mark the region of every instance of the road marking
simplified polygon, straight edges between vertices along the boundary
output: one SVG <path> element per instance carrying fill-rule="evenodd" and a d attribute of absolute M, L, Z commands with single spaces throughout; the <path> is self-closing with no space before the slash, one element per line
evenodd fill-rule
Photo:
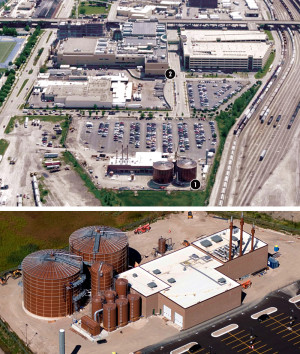
<path fill-rule="evenodd" d="M 294 345 L 298 344 L 299 342 L 300 344 L 300 341 L 297 342 L 292 344 Z"/>
<path fill-rule="evenodd" d="M 239 327 L 237 324 L 231 324 L 229 325 L 224 327 L 218 330 L 213 332 L 212 334 L 211 332 L 211 336 L 215 338 L 219 337 L 236 329 Z"/>
<path fill-rule="evenodd" d="M 273 349 L 271 348 L 264 351 L 265 352 L 260 352 L 260 354 L 263 354 Z"/>
<path fill-rule="evenodd" d="M 269 324 L 265 327 L 273 326 L 272 325 L 276 324 L 276 322 L 281 324 L 282 326 L 282 323 L 280 321 L 285 319 L 289 317 L 290 316 L 285 316 L 287 317 L 282 318 L 279 320 L 275 319 L 275 317 L 271 317 L 269 318 L 274 320 L 274 323 Z"/>
<path fill-rule="evenodd" d="M 257 318 L 264 314 L 265 314 L 269 315 L 277 311 L 278 309 L 275 307 L 270 307 L 268 308 L 263 310 L 257 313 L 251 315 L 251 318 L 254 319 L 259 319 Z"/>
<path fill-rule="evenodd" d="M 299 302 L 300 300 L 300 294 L 298 295 L 293 297 L 289 299 L 289 302 L 294 304 L 295 303 Z"/>
<path fill-rule="evenodd" d="M 236 339 L 228 343 L 225 344 L 228 345 L 232 343 L 233 343 L 239 339 Z M 241 339 L 245 337 L 249 336 L 249 334 L 247 334 L 241 337 L 238 338 Z M 236 333 L 235 335 L 237 335 Z"/>

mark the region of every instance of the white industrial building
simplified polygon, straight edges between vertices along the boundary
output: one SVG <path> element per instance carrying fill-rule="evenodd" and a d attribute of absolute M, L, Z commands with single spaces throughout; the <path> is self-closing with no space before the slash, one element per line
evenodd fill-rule
<path fill-rule="evenodd" d="M 217 70 L 219 69 L 227 71 L 253 71 L 260 70 L 265 64 L 271 51 L 271 48 L 267 40 L 267 36 L 264 32 L 256 31 L 212 31 L 184 30 L 181 34 L 181 41 L 184 57 L 184 65 L 186 69 L 193 69 L 200 68 L 206 70 Z"/>

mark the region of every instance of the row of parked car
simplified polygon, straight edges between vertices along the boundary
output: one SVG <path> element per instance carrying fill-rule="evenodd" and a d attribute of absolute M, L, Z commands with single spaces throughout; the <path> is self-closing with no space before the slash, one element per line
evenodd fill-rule
<path fill-rule="evenodd" d="M 185 151 L 190 149 L 189 139 L 188 134 L 188 127 L 187 123 L 183 123 L 181 122 L 177 124 L 177 125 L 179 140 L 179 148 L 180 152 L 185 152 Z"/>
<path fill-rule="evenodd" d="M 152 151 L 156 151 L 156 123 L 147 123 L 146 132 L 146 148 L 151 150 Z"/>
<path fill-rule="evenodd" d="M 99 125 L 98 130 L 98 135 L 100 135 L 105 138 L 106 137 L 108 136 L 108 132 L 110 123 L 109 122 L 103 123 L 102 121 Z"/>
<path fill-rule="evenodd" d="M 131 144 L 135 144 L 135 148 L 139 148 L 140 144 L 140 123 L 138 122 L 136 123 L 131 123 L 130 126 L 130 138 L 129 143 Z"/>
<path fill-rule="evenodd" d="M 121 142 L 123 141 L 124 133 L 124 122 L 115 122 L 114 129 L 114 141 L 117 142 Z"/>
<path fill-rule="evenodd" d="M 163 123 L 163 153 L 172 153 L 173 151 L 173 141 L 172 128 L 172 124 L 170 123 Z"/>

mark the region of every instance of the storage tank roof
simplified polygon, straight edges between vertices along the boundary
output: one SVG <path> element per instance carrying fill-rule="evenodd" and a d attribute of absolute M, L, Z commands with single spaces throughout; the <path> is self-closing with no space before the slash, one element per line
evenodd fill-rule
<path fill-rule="evenodd" d="M 158 161 L 153 163 L 153 168 L 154 168 L 158 170 L 169 170 L 174 168 L 174 164 L 172 162 L 168 161 Z"/>
<path fill-rule="evenodd" d="M 177 167 L 184 168 L 184 169 L 188 169 L 195 168 L 197 165 L 196 161 L 189 159 L 181 159 L 177 161 Z"/>
<path fill-rule="evenodd" d="M 74 275 L 78 273 L 81 269 L 81 265 L 82 263 L 79 257 L 71 254 L 69 252 L 61 250 L 50 250 L 43 250 L 35 252 L 29 255 L 23 260 L 22 264 L 22 268 L 23 272 L 28 273 L 33 277 L 50 280 L 57 279 L 63 279 Z"/>
<path fill-rule="evenodd" d="M 84 253 L 90 253 L 111 254 L 121 250 L 128 245 L 128 240 L 126 234 L 118 229 L 110 227 L 104 226 L 92 226 L 79 229 L 70 235 L 69 242 L 72 247 L 77 250 Z"/>

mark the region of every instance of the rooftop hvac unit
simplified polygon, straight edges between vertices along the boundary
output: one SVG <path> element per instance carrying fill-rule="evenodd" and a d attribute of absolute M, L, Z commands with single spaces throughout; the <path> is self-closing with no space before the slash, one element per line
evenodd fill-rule
<path fill-rule="evenodd" d="M 152 289 L 157 287 L 157 284 L 155 282 L 151 282 L 147 284 L 148 287 Z"/>
<path fill-rule="evenodd" d="M 226 284 L 226 282 L 227 282 L 225 278 L 221 277 L 223 278 L 219 278 L 218 281 L 219 284 L 222 285 Z"/>
<path fill-rule="evenodd" d="M 176 282 L 177 281 L 173 278 L 171 278 L 167 280 L 168 282 L 172 284 Z"/>
<path fill-rule="evenodd" d="M 161 272 L 159 269 L 155 269 L 154 271 L 153 269 L 153 273 L 157 275 L 162 273 Z"/>

